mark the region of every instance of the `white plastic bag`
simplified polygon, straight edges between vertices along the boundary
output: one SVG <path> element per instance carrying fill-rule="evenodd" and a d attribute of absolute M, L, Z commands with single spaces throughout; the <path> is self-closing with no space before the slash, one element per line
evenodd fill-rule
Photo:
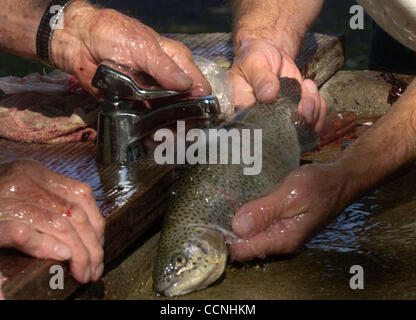
<path fill-rule="evenodd" d="M 59 70 L 55 70 L 49 74 L 44 76 L 37 73 L 33 73 L 23 78 L 15 77 L 12 76 L 0 78 L 0 89 L 7 94 L 16 94 L 26 92 L 35 92 L 53 94 L 59 94 L 71 92 L 83 95 L 85 93 L 76 78 Z M 231 101 L 231 88 L 228 79 L 228 71 L 216 63 L 206 58 L 196 55 L 194 58 L 195 63 L 199 68 L 210 84 L 213 90 L 213 94 L 218 98 L 220 105 L 221 113 L 227 115 L 234 113 L 234 107 Z"/>
<path fill-rule="evenodd" d="M 73 76 L 63 73 L 56 73 L 52 72 L 51 74 L 44 76 L 37 73 L 33 73 L 23 78 L 15 77 L 12 76 L 0 78 L 0 89 L 6 94 L 16 94 L 26 92 L 35 92 L 53 94 L 59 94 L 71 92 L 77 93 L 81 93 L 82 89 L 81 89 L 78 81 Z"/>
<path fill-rule="evenodd" d="M 228 80 L 228 72 L 222 67 L 216 63 L 204 57 L 195 55 L 194 60 L 195 64 L 199 67 L 204 76 L 206 77 L 212 88 L 213 92 L 212 94 L 218 98 L 220 105 L 221 113 L 228 115 L 234 113 L 234 106 L 231 102 L 231 87 Z"/>

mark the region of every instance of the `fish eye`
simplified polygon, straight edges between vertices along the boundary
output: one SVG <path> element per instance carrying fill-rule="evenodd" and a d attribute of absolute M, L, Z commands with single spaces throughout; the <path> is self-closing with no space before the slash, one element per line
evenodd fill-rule
<path fill-rule="evenodd" d="M 185 265 L 186 263 L 186 257 L 184 256 L 185 255 L 179 254 L 175 256 L 174 257 L 172 261 L 173 265 L 176 267 L 181 267 Z"/>

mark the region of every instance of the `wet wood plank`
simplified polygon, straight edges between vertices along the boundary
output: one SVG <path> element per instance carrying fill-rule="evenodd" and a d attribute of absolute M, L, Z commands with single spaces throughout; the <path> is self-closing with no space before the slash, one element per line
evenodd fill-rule
<path fill-rule="evenodd" d="M 126 167 L 111 166 L 105 167 L 98 165 L 95 160 L 95 146 L 91 143 L 80 143 L 56 146 L 16 143 L 0 139 L 0 163 L 23 157 L 39 160 L 52 170 L 90 184 L 94 192 L 99 208 L 107 220 L 106 229 L 105 260 L 108 262 L 116 258 L 123 250 L 160 220 L 164 210 L 164 204 L 169 192 L 169 187 L 173 178 L 173 171 L 167 167 L 157 166 L 150 169 L 139 161 Z M 65 299 L 80 286 L 70 275 L 67 264 L 49 260 L 38 260 L 8 249 L 0 249 L 0 270 L 7 279 L 3 285 L 3 291 L 6 298 L 11 299 Z M 318 34 L 308 34 L 297 62 L 304 76 L 313 79 L 319 84 L 325 83 L 344 63 L 342 39 L 340 37 Z M 202 55 L 221 64 L 225 67 L 229 67 L 232 60 L 232 48 L 229 34 L 213 33 L 215 34 L 188 35 L 180 34 L 170 36 L 183 42 L 191 48 L 194 54 Z M 49 271 L 51 266 L 57 264 L 63 266 L 65 273 L 65 290 L 51 290 L 49 284 L 51 275 Z"/>

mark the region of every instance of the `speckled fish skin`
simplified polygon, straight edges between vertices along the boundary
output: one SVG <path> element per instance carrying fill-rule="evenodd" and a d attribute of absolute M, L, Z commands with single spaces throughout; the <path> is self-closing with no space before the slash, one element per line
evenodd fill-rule
<path fill-rule="evenodd" d="M 231 221 L 234 215 L 243 204 L 266 195 L 275 189 L 278 182 L 289 172 L 298 167 L 302 149 L 309 149 L 317 140 L 313 130 L 302 121 L 296 120 L 296 111 L 300 98 L 300 87 L 298 81 L 291 79 L 281 79 L 281 91 L 277 100 L 269 104 L 258 103 L 237 115 L 234 120 L 226 124 L 225 128 L 248 129 L 262 129 L 262 169 L 260 175 L 243 175 L 244 165 L 198 165 L 188 166 L 181 172 L 169 202 L 163 224 L 153 276 L 155 291 L 168 296 L 176 296 L 202 289 L 214 282 L 223 274 L 227 261 L 226 235 L 232 235 Z"/>

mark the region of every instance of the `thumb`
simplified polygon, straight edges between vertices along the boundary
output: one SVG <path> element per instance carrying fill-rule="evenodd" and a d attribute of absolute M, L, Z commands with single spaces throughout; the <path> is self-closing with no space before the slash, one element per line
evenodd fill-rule
<path fill-rule="evenodd" d="M 270 71 L 266 70 L 261 72 L 258 69 L 259 73 L 252 81 L 253 87 L 256 97 L 259 102 L 265 103 L 269 103 L 273 101 L 278 95 L 280 86 L 279 81 L 277 76 Z"/>
<path fill-rule="evenodd" d="M 277 190 L 265 197 L 254 200 L 242 206 L 233 218 L 232 225 L 233 231 L 239 236 L 246 239 L 250 238 L 253 236 L 266 229 L 276 220 L 280 217 L 280 205 L 277 205 L 282 202 L 279 190 Z"/>
<path fill-rule="evenodd" d="M 279 91 L 280 87 L 278 75 L 282 65 L 282 55 L 271 45 L 264 42 L 253 42 L 251 43 L 245 44 L 237 51 L 236 55 L 235 64 L 241 74 L 252 87 L 258 101 L 266 103 L 275 99 Z"/>
<path fill-rule="evenodd" d="M 186 70 L 186 75 L 190 77 L 193 81 L 193 86 L 192 90 L 191 95 L 196 96 L 203 96 L 208 95 L 212 93 L 212 89 L 210 84 L 196 64 L 194 63 L 192 52 L 183 44 L 181 42 L 172 40 L 167 38 L 161 37 L 161 48 L 176 64 L 182 70 Z"/>
<path fill-rule="evenodd" d="M 280 86 L 278 75 L 274 73 L 267 59 L 256 54 L 247 57 L 243 62 L 240 67 L 242 74 L 244 74 L 246 78 L 248 83 L 252 86 L 254 92 L 257 100 L 261 102 L 266 103 L 270 102 L 274 100 L 278 94 Z M 279 60 L 277 64 L 281 63 Z"/>
<path fill-rule="evenodd" d="M 188 90 L 192 87 L 193 81 L 163 50 L 158 46 L 154 50 L 157 52 L 146 54 L 145 61 L 138 66 L 137 67 L 149 74 L 164 88 L 168 90 L 180 91 L 180 92 Z M 136 62 L 142 60 L 141 56 L 137 58 Z"/>

